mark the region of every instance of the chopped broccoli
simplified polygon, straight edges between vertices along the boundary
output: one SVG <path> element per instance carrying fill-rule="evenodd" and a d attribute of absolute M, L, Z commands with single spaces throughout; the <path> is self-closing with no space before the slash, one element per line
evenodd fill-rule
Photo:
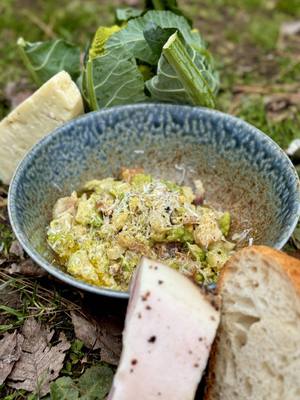
<path fill-rule="evenodd" d="M 228 233 L 229 233 L 231 221 L 231 217 L 229 212 L 224 212 L 222 216 L 221 217 L 218 221 L 219 226 L 224 236 L 227 237 Z"/>
<path fill-rule="evenodd" d="M 206 255 L 205 251 L 198 246 L 199 245 L 193 244 L 188 243 L 188 248 L 192 255 L 195 260 L 200 263 L 205 261 L 206 257 Z"/>

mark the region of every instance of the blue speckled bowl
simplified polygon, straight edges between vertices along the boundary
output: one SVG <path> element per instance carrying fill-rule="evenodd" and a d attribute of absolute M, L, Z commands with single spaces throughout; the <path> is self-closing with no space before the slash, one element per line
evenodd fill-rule
<path fill-rule="evenodd" d="M 207 190 L 206 197 L 214 206 L 230 210 L 233 218 L 232 232 L 240 232 L 247 229 L 255 244 L 265 244 L 281 249 L 291 234 L 299 216 L 299 181 L 292 164 L 280 148 L 263 133 L 241 120 L 225 114 L 207 109 L 163 104 L 141 104 L 113 108 L 85 115 L 64 125 L 38 143 L 27 155 L 19 166 L 11 183 L 9 194 L 9 215 L 14 232 L 28 254 L 51 274 L 76 287 L 100 294 L 126 298 L 128 294 L 93 286 L 75 279 L 61 270 L 53 261 L 53 255 L 47 246 L 45 233 L 54 203 L 58 198 L 69 194 L 88 179 L 117 175 L 121 167 L 143 167 L 153 175 L 187 183 L 200 176 Z"/>

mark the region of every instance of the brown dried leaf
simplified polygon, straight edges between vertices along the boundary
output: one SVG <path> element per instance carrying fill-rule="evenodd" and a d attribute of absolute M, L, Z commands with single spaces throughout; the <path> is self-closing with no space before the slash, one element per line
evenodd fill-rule
<path fill-rule="evenodd" d="M 22 307 L 22 303 L 20 295 L 20 293 L 13 288 L 10 287 L 5 285 L 5 283 L 1 285 L 0 294 L 0 304 L 7 307 L 13 308 L 17 310 L 21 307 Z M 2 312 L 1 314 L 0 312 L 0 322 L 1 326 L 6 324 L 9 317 L 7 314 Z"/>
<path fill-rule="evenodd" d="M 300 103 L 300 92 L 296 93 L 277 93 L 270 96 L 266 97 L 265 102 L 267 110 L 267 111 L 276 112 L 283 110 L 287 108 L 292 105 L 299 105 Z"/>
<path fill-rule="evenodd" d="M 42 327 L 35 319 L 31 318 L 25 321 L 22 332 L 25 339 L 23 343 L 21 356 L 19 360 L 15 365 L 10 375 L 8 385 L 16 389 L 24 389 L 30 392 L 35 392 L 42 396 L 50 392 L 49 383 L 58 377 L 60 370 L 62 369 L 66 351 L 70 348 L 70 344 L 63 333 L 60 334 L 58 344 L 51 346 L 50 342 L 53 336 L 54 332 Z"/>
<path fill-rule="evenodd" d="M 96 320 L 91 317 L 86 318 L 79 314 L 74 312 L 71 312 L 72 321 L 74 326 L 75 334 L 78 339 L 82 340 L 86 347 L 93 350 L 100 349 L 100 354 L 101 360 L 113 365 L 118 365 L 122 347 L 122 324 L 120 320 L 111 316 L 100 317 Z"/>
<path fill-rule="evenodd" d="M 98 339 L 98 333 L 97 326 L 95 321 L 91 319 L 88 320 L 81 315 L 71 310 L 71 317 L 74 328 L 76 338 L 82 341 L 87 348 L 95 350 L 100 348 L 100 343 Z"/>
<path fill-rule="evenodd" d="M 9 251 L 9 253 L 15 255 L 20 258 L 24 258 L 24 251 L 21 245 L 18 240 L 14 240 L 11 244 Z"/>
<path fill-rule="evenodd" d="M 21 274 L 25 276 L 36 277 L 42 277 L 47 275 L 47 271 L 37 265 L 33 260 L 29 258 L 19 263 L 13 263 L 6 269 L 7 273 L 12 274 Z"/>
<path fill-rule="evenodd" d="M 101 344 L 100 348 L 100 352 L 101 360 L 110 364 L 114 365 L 118 365 L 121 352 L 122 348 L 122 325 L 119 319 L 111 316 L 106 316 L 99 319 L 98 324 L 100 328 L 99 335 L 99 340 Z"/>
<path fill-rule="evenodd" d="M 3 208 L 7 206 L 7 198 L 2 198 L 4 197 L 0 196 L 0 208 Z"/>
<path fill-rule="evenodd" d="M 3 338 L 0 342 L 0 384 L 4 383 L 6 379 L 11 372 L 15 364 L 15 362 L 19 360 L 21 353 L 21 347 L 25 337 L 15 331 L 11 334 L 5 334 Z"/>

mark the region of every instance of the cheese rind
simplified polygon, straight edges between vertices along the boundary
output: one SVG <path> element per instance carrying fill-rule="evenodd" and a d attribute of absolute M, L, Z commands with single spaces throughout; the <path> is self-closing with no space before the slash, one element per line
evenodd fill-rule
<path fill-rule="evenodd" d="M 61 71 L 43 85 L 31 96 L 23 102 L 6 117 L 0 123 L 0 179 L 8 185 L 18 164 L 25 155 L 37 141 L 64 123 L 84 113 L 83 103 L 81 95 L 79 90 L 67 72 Z"/>

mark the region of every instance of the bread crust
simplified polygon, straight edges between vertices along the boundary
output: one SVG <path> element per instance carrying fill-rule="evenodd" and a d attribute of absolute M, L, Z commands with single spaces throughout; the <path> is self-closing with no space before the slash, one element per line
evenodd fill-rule
<path fill-rule="evenodd" d="M 232 268 L 240 259 L 246 255 L 261 256 L 266 261 L 270 262 L 274 261 L 279 264 L 283 271 L 290 281 L 299 296 L 300 296 L 300 260 L 290 256 L 283 252 L 266 246 L 250 246 L 252 247 L 247 247 L 237 252 L 226 264 L 221 271 L 217 286 L 217 293 L 221 295 L 223 285 L 225 280 L 230 278 L 231 273 L 233 273 Z M 216 378 L 214 373 L 217 360 L 218 334 L 217 334 L 211 350 L 208 367 L 208 371 L 205 384 L 205 391 L 203 400 L 222 400 L 218 395 L 214 398 L 214 386 Z M 221 322 L 222 320 L 222 312 L 221 314 Z"/>

